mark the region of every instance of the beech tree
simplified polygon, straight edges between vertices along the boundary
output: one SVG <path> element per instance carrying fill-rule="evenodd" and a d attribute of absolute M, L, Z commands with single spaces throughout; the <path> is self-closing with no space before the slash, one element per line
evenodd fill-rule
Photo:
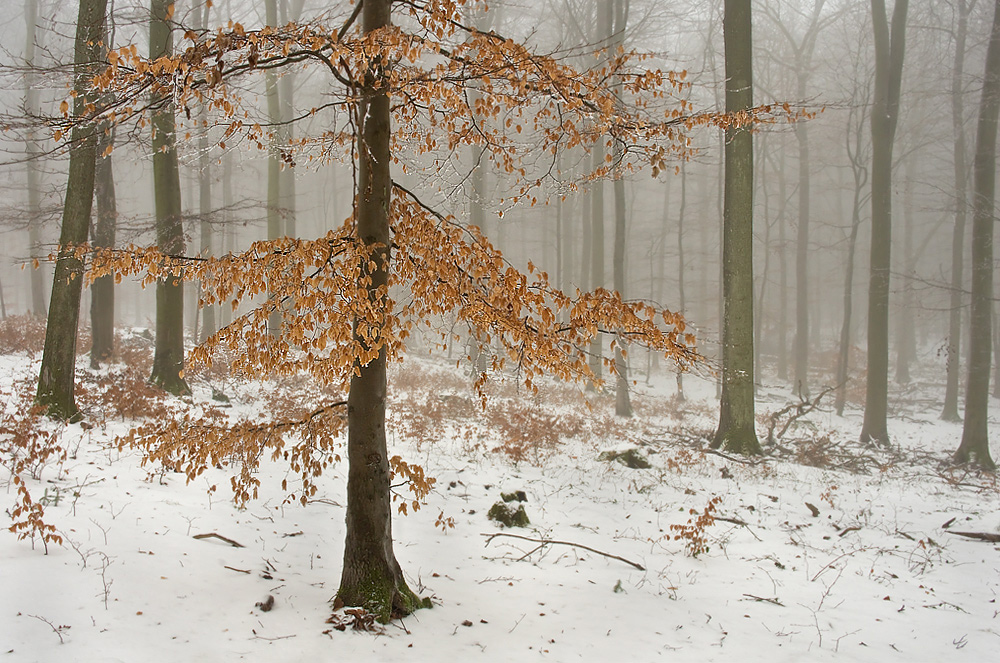
<path fill-rule="evenodd" d="M 993 470 L 997 467 L 990 454 L 988 428 L 988 405 L 991 356 L 994 270 L 993 252 L 997 125 L 1000 112 L 1000 0 L 994 3 L 994 17 L 987 52 L 984 80 L 978 116 L 973 175 L 972 279 L 969 364 L 962 440 L 954 456 L 955 463 L 972 463 L 986 470 Z"/>
<path fill-rule="evenodd" d="M 893 146 L 898 116 L 904 49 L 904 41 L 908 0 L 896 0 L 890 25 L 884 0 L 871 0 L 876 61 L 871 119 L 872 151 L 871 186 L 872 219 L 868 316 L 868 364 L 864 418 L 860 440 L 888 445 L 887 417 L 888 407 L 888 337 L 891 225 Z"/>
<path fill-rule="evenodd" d="M 45 408 L 50 416 L 71 420 L 79 416 L 74 396 L 77 324 L 79 320 L 84 264 L 76 248 L 87 243 L 94 193 L 97 136 L 92 124 L 76 123 L 71 130 L 69 172 L 63 210 L 59 252 L 56 263 L 49 306 L 44 347 L 35 401 Z M 91 81 L 95 73 L 100 56 L 107 0 L 81 0 L 78 14 L 74 59 L 73 118 L 90 115 L 97 101 Z M 70 100 L 62 102 L 62 113 L 70 119 Z"/>
<path fill-rule="evenodd" d="M 112 107 L 81 109 L 67 123 L 106 121 L 144 125 L 162 109 L 206 103 L 222 133 L 213 137 L 223 150 L 237 142 L 266 152 L 271 137 L 263 114 L 241 95 L 247 77 L 285 67 L 315 64 L 337 82 L 337 91 L 307 115 L 329 118 L 325 132 L 295 139 L 296 162 L 321 164 L 336 158 L 356 163 L 355 210 L 343 225 L 314 240 L 283 237 L 254 243 L 240 255 L 189 258 L 170 251 L 168 245 L 105 250 L 93 257 L 92 278 L 111 272 L 142 275 L 145 283 L 181 278 L 203 283 L 203 304 L 234 307 L 242 299 L 258 298 L 259 305 L 227 324 L 191 353 L 189 364 L 211 365 L 218 349 L 229 350 L 231 371 L 254 377 L 305 373 L 348 394 L 320 404 L 303 420 L 251 424 L 185 417 L 135 429 L 126 442 L 143 449 L 148 458 L 195 477 L 213 465 L 232 467 L 235 498 L 242 502 L 257 495 L 256 469 L 263 456 L 288 463 L 297 481 L 283 484 L 289 498 L 306 502 L 323 470 L 340 459 L 338 435 L 346 429 L 349 467 L 345 556 L 338 597 L 346 604 L 361 605 L 384 621 L 426 605 L 408 588 L 392 546 L 391 511 L 415 509 L 434 481 L 389 451 L 385 440 L 386 363 L 401 360 L 411 331 L 449 316 L 471 329 L 476 345 L 500 348 L 474 383 L 482 398 L 488 377 L 512 368 L 529 391 L 542 375 L 589 384 L 597 379 L 588 361 L 592 340 L 602 333 L 654 350 L 682 365 L 699 360 L 682 316 L 601 288 L 565 294 L 530 262 L 523 273 L 511 266 L 478 228 L 434 208 L 433 176 L 464 147 L 480 147 L 483 162 L 510 179 L 505 205 L 545 204 L 544 186 L 560 175 L 554 167 L 561 151 L 603 144 L 608 137 L 620 146 L 618 164 L 602 162 L 587 177 L 592 180 L 650 165 L 655 178 L 672 157 L 687 154 L 687 133 L 699 126 L 740 127 L 771 108 L 743 109 L 739 115 L 694 114 L 685 98 L 685 74 L 635 65 L 644 59 L 616 50 L 600 66 L 584 72 L 494 32 L 482 32 L 462 23 L 462 0 L 396 3 L 385 0 L 364 0 L 337 27 L 301 22 L 250 30 L 236 22 L 204 33 L 185 33 L 186 48 L 150 59 L 129 44 L 107 54 L 107 67 L 92 80 L 94 88 L 115 92 Z M 400 500 L 390 492 L 392 476 L 407 478 L 412 499 Z M 280 334 L 271 335 L 270 317 L 280 317 Z M 415 173 L 427 191 L 406 185 Z M 603 357 L 603 366 L 614 375 L 614 357 Z"/>
<path fill-rule="evenodd" d="M 749 127 L 736 124 L 726 129 L 723 254 L 723 281 L 724 313 L 722 335 L 722 387 L 719 424 L 712 443 L 713 448 L 723 447 L 728 451 L 749 454 L 762 454 L 754 427 L 753 301 L 752 227 L 753 211 L 753 145 Z M 726 110 L 730 113 L 750 112 L 752 108 L 752 34 L 750 0 L 726 0 L 724 22 L 726 80 Z"/>

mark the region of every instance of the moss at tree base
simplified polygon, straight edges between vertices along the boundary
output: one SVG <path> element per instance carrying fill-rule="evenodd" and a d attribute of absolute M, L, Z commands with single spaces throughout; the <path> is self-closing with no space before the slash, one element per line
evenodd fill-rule
<path fill-rule="evenodd" d="M 373 614 L 378 622 L 385 624 L 394 619 L 402 618 L 422 608 L 432 608 L 433 604 L 429 598 L 422 599 L 413 592 L 401 578 L 397 581 L 373 570 L 365 580 L 351 587 L 340 586 L 337 596 L 345 606 L 360 607 Z"/>

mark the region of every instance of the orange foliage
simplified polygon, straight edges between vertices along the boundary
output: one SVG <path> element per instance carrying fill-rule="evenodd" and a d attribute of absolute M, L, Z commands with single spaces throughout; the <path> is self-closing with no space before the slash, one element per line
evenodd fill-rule
<path fill-rule="evenodd" d="M 612 176 L 649 164 L 656 176 L 670 158 L 689 158 L 688 131 L 699 126 L 725 127 L 764 120 L 773 109 L 765 106 L 740 115 L 694 113 L 686 99 L 686 73 L 643 68 L 645 56 L 618 51 L 603 59 L 604 66 L 584 71 L 497 34 L 479 32 L 462 24 L 462 0 L 407 1 L 398 5 L 404 15 L 394 26 L 363 35 L 350 19 L 337 29 L 313 23 L 248 30 L 238 23 L 204 33 L 186 32 L 190 44 L 171 57 L 143 58 L 134 44 L 112 51 L 94 85 L 116 101 L 91 111 L 89 117 L 56 118 L 52 128 L 65 135 L 72 122 L 97 121 L 146 125 L 151 92 L 170 100 L 190 118 L 189 105 L 205 103 L 223 129 L 218 144 L 241 140 L 265 149 L 271 138 L 267 124 L 241 95 L 238 79 L 270 68 L 317 65 L 341 84 L 317 114 L 332 110 L 330 130 L 282 147 L 285 164 L 354 156 L 364 116 L 362 80 L 377 80 L 392 100 L 392 153 L 404 171 L 417 167 L 397 160 L 404 152 L 435 164 L 447 163 L 459 146 L 479 146 L 493 167 L 507 174 L 514 190 L 501 204 L 534 203 L 545 182 L 560 177 L 554 162 L 558 151 L 615 140 L 623 157 L 600 166 L 589 178 Z M 394 182 L 390 212 L 391 232 L 390 282 L 370 297 L 368 281 L 379 247 L 366 246 L 356 235 L 354 218 L 317 240 L 283 239 L 255 243 L 244 253 L 216 258 L 184 258 L 141 247 L 95 253 L 89 278 L 111 273 L 141 276 L 145 285 L 165 277 L 200 281 L 203 303 L 236 306 L 239 301 L 267 294 L 265 303 L 235 320 L 191 353 L 189 363 L 210 368 L 216 351 L 225 351 L 233 373 L 259 377 L 307 373 L 335 391 L 346 391 L 353 373 L 384 350 L 392 361 L 400 359 L 413 328 L 449 315 L 468 328 L 479 345 L 503 348 L 474 386 L 483 400 L 488 374 L 512 369 L 530 393 L 542 374 L 572 381 L 594 381 L 586 350 L 592 338 L 603 333 L 659 351 L 682 366 L 699 359 L 682 316 L 606 291 L 563 293 L 531 265 L 525 273 L 513 268 L 481 232 L 424 204 L 415 193 Z M 256 496 L 258 481 L 253 472 L 263 457 L 288 462 L 301 483 L 290 495 L 304 502 L 315 492 L 314 478 L 339 457 L 334 438 L 344 429 L 338 402 L 329 402 L 307 415 L 262 423 L 242 422 L 227 428 L 213 416 L 141 426 L 123 442 L 144 448 L 148 456 L 194 478 L 211 465 L 236 465 L 232 486 L 239 501 Z M 418 469 L 393 458 L 393 472 L 405 477 L 416 501 L 433 485 Z M 281 336 L 269 336 L 267 319 L 275 311 L 282 317 Z M 531 428 L 553 428 L 531 418 Z M 443 166 L 428 166 L 429 179 Z"/>

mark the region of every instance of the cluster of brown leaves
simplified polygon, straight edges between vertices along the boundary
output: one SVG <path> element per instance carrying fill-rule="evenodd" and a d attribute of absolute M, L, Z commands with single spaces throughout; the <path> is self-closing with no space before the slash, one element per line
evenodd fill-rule
<path fill-rule="evenodd" d="M 669 529 L 675 533 L 672 538 L 677 541 L 684 541 L 686 554 L 695 557 L 709 550 L 706 530 L 715 523 L 714 514 L 722 500 L 718 495 L 712 497 L 701 512 L 692 508 L 688 512 L 692 517 L 684 524 L 672 524 Z"/>
<path fill-rule="evenodd" d="M 32 407 L 31 394 L 27 391 L 11 395 L 19 405 L 14 413 L 4 412 L 0 418 L 0 464 L 10 472 L 12 483 L 16 489 L 16 501 L 9 511 L 12 522 L 8 529 L 17 535 L 18 540 L 39 538 L 47 553 L 49 541 L 61 546 L 63 538 L 56 531 L 54 526 L 44 521 L 44 507 L 40 502 L 32 498 L 26 481 L 29 477 L 37 480 L 45 467 L 54 464 L 60 464 L 67 458 L 67 453 L 60 443 L 60 436 L 56 431 L 46 430 L 42 422 L 43 408 Z"/>

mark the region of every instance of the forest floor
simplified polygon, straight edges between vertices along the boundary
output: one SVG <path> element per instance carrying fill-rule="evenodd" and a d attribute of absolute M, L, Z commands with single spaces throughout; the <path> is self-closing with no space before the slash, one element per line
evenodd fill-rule
<path fill-rule="evenodd" d="M 217 373 L 190 376 L 194 396 L 186 401 L 162 398 L 143 385 L 149 350 L 139 335 L 122 340 L 125 363 L 95 372 L 79 363 L 86 425 L 38 424 L 56 433 L 67 459 L 34 468 L 27 485 L 65 544 L 0 537 L 0 661 L 419 661 L 627 661 L 891 661 L 994 660 L 1000 643 L 1000 545 L 960 536 L 957 532 L 1000 533 L 1000 489 L 994 476 L 947 466 L 962 425 L 939 421 L 940 373 L 930 368 L 892 395 L 891 449 L 875 449 L 856 443 L 862 415 L 855 402 L 841 418 L 830 412 L 831 395 L 777 437 L 794 410 L 776 418 L 774 442 L 765 443 L 772 414 L 797 401 L 785 387 L 761 388 L 758 431 L 770 455 L 752 461 L 707 452 L 717 410 L 714 382 L 687 375 L 687 400 L 678 401 L 673 373 L 637 377 L 634 419 L 615 419 L 613 399 L 555 383 L 530 396 L 511 383 L 494 386 L 485 411 L 471 395 L 467 374 L 444 360 L 409 358 L 393 370 L 390 409 L 391 452 L 422 466 L 437 484 L 421 510 L 393 519 L 394 549 L 412 588 L 435 605 L 386 626 L 338 631 L 334 625 L 353 620 L 341 610 L 331 622 L 343 551 L 346 462 L 328 469 L 307 505 L 284 502 L 287 466 L 266 461 L 259 470 L 260 496 L 241 508 L 232 504 L 226 468 L 212 469 L 194 480 L 146 464 L 135 450 L 120 450 L 114 439 L 150 415 L 170 416 L 219 407 L 212 389 L 231 399 L 225 413 L 232 418 L 286 415 L 315 408 L 323 393 L 305 380 L 243 381 Z M 7 424 L 20 418 L 41 358 L 38 351 L 0 355 L 0 396 Z M 503 529 L 486 516 L 503 492 L 523 491 L 529 527 Z M 630 467 L 601 453 L 631 450 L 650 467 Z M 8 472 L 2 479 L 10 505 L 17 495 Z"/>

